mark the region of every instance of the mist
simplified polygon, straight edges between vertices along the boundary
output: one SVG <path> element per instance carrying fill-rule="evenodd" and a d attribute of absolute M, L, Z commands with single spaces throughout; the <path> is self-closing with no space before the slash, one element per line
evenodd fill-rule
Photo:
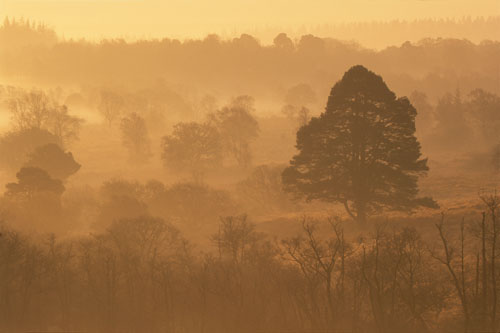
<path fill-rule="evenodd" d="M 398 1 L 317 2 L 313 6 L 302 1 L 241 2 L 77 1 L 6 1 L 0 3 L 0 13 L 6 15 L 0 27 L 0 332 L 177 332 L 181 333 L 364 332 L 496 332 L 499 328 L 500 235 L 498 182 L 500 175 L 500 11 L 497 1 Z"/>

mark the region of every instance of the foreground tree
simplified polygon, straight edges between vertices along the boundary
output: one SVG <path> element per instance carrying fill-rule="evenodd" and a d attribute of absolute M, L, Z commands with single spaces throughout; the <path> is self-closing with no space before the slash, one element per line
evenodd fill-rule
<path fill-rule="evenodd" d="M 299 153 L 291 160 L 290 165 L 282 174 L 285 190 L 310 200 L 317 199 L 325 201 L 343 203 L 348 214 L 362 224 L 369 214 L 384 209 L 410 211 L 419 206 L 437 207 L 436 203 L 430 198 L 417 198 L 418 190 L 418 176 L 425 174 L 428 169 L 426 159 L 421 159 L 420 145 L 415 136 L 415 121 L 416 111 L 407 98 L 398 98 L 388 88 L 381 77 L 361 66 L 355 66 L 345 73 L 344 77 L 332 88 L 325 112 L 312 120 L 297 133 L 297 146 Z"/>

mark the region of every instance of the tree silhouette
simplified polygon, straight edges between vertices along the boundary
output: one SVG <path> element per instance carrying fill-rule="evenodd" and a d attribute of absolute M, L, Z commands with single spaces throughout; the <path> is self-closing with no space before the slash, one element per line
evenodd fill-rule
<path fill-rule="evenodd" d="M 43 146 L 37 147 L 34 152 L 30 154 L 29 159 L 26 163 L 26 166 L 39 168 L 44 170 L 52 177 L 57 179 L 64 180 L 79 170 L 81 166 L 75 161 L 71 152 L 65 152 L 56 144 L 51 143 Z"/>
<path fill-rule="evenodd" d="M 7 187 L 6 195 L 24 195 L 27 197 L 32 197 L 35 193 L 45 192 L 52 193 L 56 195 L 61 195 L 65 189 L 61 181 L 57 179 L 53 179 L 45 170 L 34 167 L 24 167 L 16 175 L 18 182 L 16 183 L 9 183 L 5 186 Z"/>
<path fill-rule="evenodd" d="M 279 49 L 284 50 L 289 52 L 293 51 L 295 47 L 294 42 L 290 39 L 286 33 L 279 33 L 273 40 L 273 46 Z"/>
<path fill-rule="evenodd" d="M 355 66 L 345 73 L 343 78 L 332 88 L 325 112 L 312 120 L 297 132 L 297 146 L 299 153 L 291 159 L 290 166 L 283 173 L 283 182 L 286 190 L 310 200 L 314 199 L 342 203 L 349 215 L 361 223 L 365 221 L 368 214 L 384 208 L 409 211 L 418 206 L 436 207 L 436 203 L 430 198 L 417 198 L 418 190 L 417 184 L 418 176 L 424 174 L 428 169 L 426 159 L 421 159 L 420 145 L 415 136 L 415 122 L 416 111 L 406 98 L 398 98 L 388 88 L 381 77 L 361 66 Z"/>
<path fill-rule="evenodd" d="M 24 165 L 32 152 L 38 147 L 44 145 L 53 143 L 58 145 L 59 141 L 58 138 L 47 130 L 34 128 L 26 129 L 25 130 L 13 131 L 8 132 L 0 137 L 0 156 L 3 156 L 0 160 L 0 168 L 11 171 L 16 171 Z"/>

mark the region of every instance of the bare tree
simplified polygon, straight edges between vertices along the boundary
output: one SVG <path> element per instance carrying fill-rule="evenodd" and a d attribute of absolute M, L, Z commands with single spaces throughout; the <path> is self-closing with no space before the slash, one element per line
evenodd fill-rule
<path fill-rule="evenodd" d="M 51 113 L 54 107 L 53 102 L 42 90 L 32 90 L 28 92 L 22 90 L 14 92 L 8 101 L 8 106 L 11 116 L 12 121 L 16 129 L 21 130 L 29 129 L 31 128 L 42 129 L 46 127 L 49 121 Z"/>
<path fill-rule="evenodd" d="M 324 288 L 324 294 L 326 299 L 327 309 L 326 313 L 322 313 L 318 319 L 323 320 L 326 327 L 332 327 L 339 315 L 341 301 L 344 296 L 345 261 L 347 254 L 347 248 L 343 234 L 343 230 L 340 224 L 330 222 L 334 232 L 332 238 L 324 239 L 320 239 L 317 230 L 318 225 L 317 222 L 308 222 L 304 216 L 302 223 L 303 236 L 293 238 L 285 240 L 282 243 L 288 256 L 293 262 L 297 264 L 307 280 L 314 284 L 319 280 Z M 313 290 L 311 290 L 311 301 L 317 306 L 318 300 L 316 300 Z M 340 288 L 337 290 L 338 294 L 334 293 L 336 286 Z M 337 265 L 340 260 L 340 267 Z"/>
<path fill-rule="evenodd" d="M 122 97 L 118 94 L 110 91 L 101 91 L 100 96 L 100 103 L 98 109 L 101 114 L 104 118 L 110 128 L 112 126 L 116 119 L 118 119 L 121 114 L 124 107 L 124 101 Z"/>
<path fill-rule="evenodd" d="M 69 114 L 68 109 L 65 105 L 59 106 L 58 104 L 51 113 L 48 124 L 48 129 L 59 139 L 61 146 L 66 146 L 79 138 L 79 133 L 81 129 L 82 124 L 85 123 L 83 119 Z"/>
<path fill-rule="evenodd" d="M 460 225 L 459 252 L 457 256 L 456 249 L 450 242 L 445 234 L 444 223 L 444 213 L 443 213 L 440 222 L 435 224 L 437 230 L 442 244 L 442 255 L 432 253 L 433 257 L 445 266 L 452 280 L 453 285 L 460 301 L 461 306 L 464 319 L 464 325 L 466 332 L 470 327 L 471 315 L 468 294 L 468 290 L 466 287 L 466 274 L 465 263 L 466 259 L 465 246 L 465 234 L 464 230 L 465 226 L 463 220 Z"/>
<path fill-rule="evenodd" d="M 16 90 L 11 95 L 8 101 L 8 106 L 14 127 L 19 131 L 24 131 L 33 129 L 40 130 L 47 130 L 57 137 L 60 145 L 66 145 L 78 139 L 79 133 L 81 126 L 84 121 L 80 118 L 69 114 L 68 108 L 64 105 L 60 105 L 55 97 L 40 90 L 25 91 L 23 90 Z"/>
<path fill-rule="evenodd" d="M 254 99 L 249 96 L 238 96 L 227 106 L 216 112 L 209 115 L 210 122 L 218 129 L 224 150 L 229 156 L 233 157 L 240 166 L 244 167 L 248 167 L 251 163 L 252 158 L 250 148 L 250 143 L 257 138 L 259 131 L 259 126 L 254 114 Z"/>

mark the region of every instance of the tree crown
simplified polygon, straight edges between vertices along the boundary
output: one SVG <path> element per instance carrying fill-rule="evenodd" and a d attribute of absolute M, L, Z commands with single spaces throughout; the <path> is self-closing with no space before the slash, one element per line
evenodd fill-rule
<path fill-rule="evenodd" d="M 385 208 L 396 210 L 411 210 L 418 206 L 437 206 L 431 198 L 417 198 L 418 190 L 418 176 L 424 174 L 428 169 L 426 159 L 421 159 L 420 145 L 415 136 L 415 121 L 416 111 L 407 98 L 397 98 L 384 82 L 381 77 L 361 66 L 354 66 L 332 88 L 325 112 L 314 118 L 297 132 L 297 147 L 299 151 L 283 174 L 283 182 L 286 190 L 310 200 L 315 199 L 343 203 L 348 213 L 359 220 L 364 220 L 368 213 Z"/>

